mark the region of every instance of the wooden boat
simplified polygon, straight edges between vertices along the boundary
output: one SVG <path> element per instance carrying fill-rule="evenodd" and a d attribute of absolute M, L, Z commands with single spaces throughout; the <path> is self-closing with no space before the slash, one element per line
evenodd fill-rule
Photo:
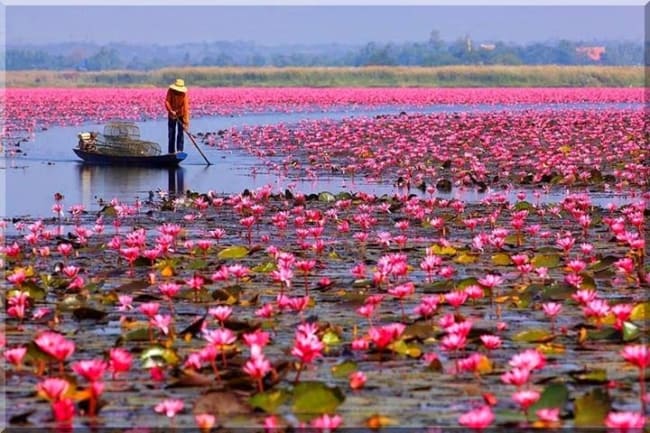
<path fill-rule="evenodd" d="M 183 152 L 172 154 L 165 154 L 149 156 L 114 155 L 82 150 L 77 147 L 72 150 L 86 163 L 99 165 L 132 166 L 167 167 L 177 166 L 187 157 L 187 153 Z"/>
<path fill-rule="evenodd" d="M 127 121 L 112 121 L 105 126 L 103 134 L 98 132 L 82 132 L 78 134 L 78 147 L 72 150 L 85 162 L 91 164 L 129 166 L 172 167 L 176 166 L 188 156 L 183 152 L 171 154 L 162 154 L 160 147 L 157 143 L 141 140 L 139 128 L 135 123 Z"/>

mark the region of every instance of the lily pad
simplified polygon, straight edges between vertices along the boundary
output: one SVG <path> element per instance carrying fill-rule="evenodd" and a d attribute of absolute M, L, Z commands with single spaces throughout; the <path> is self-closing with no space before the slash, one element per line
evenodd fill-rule
<path fill-rule="evenodd" d="M 220 259 L 239 259 L 247 256 L 249 252 L 248 248 L 241 246 L 234 245 L 226 248 L 220 251 L 216 256 Z"/>
<path fill-rule="evenodd" d="M 550 268 L 548 269 L 559 267 L 561 264 L 561 256 L 557 254 L 541 254 L 537 253 L 531 260 L 531 264 L 536 268 L 543 267 Z"/>
<path fill-rule="evenodd" d="M 638 304 L 634 306 L 631 312 L 630 320 L 637 321 L 645 321 L 650 320 L 650 302 L 644 302 Z"/>
<path fill-rule="evenodd" d="M 273 414 L 277 413 L 279 407 L 289 399 L 291 395 L 288 391 L 280 388 L 258 393 L 252 396 L 249 400 L 249 404 L 254 408 L 260 409 L 267 413 Z"/>
<path fill-rule="evenodd" d="M 534 414 L 537 410 L 545 408 L 558 408 L 563 409 L 568 401 L 569 397 L 569 391 L 566 385 L 561 383 L 552 383 L 547 386 L 542 393 L 539 400 L 533 405 L 531 407 L 529 412 Z"/>
<path fill-rule="evenodd" d="M 158 365 L 158 362 L 163 361 L 167 365 L 177 365 L 180 361 L 179 357 L 174 350 L 160 346 L 156 345 L 144 350 L 140 357 L 144 368 L 149 368 L 155 365 Z"/>
<path fill-rule="evenodd" d="M 544 342 L 552 341 L 555 337 L 551 332 L 545 329 L 528 329 L 520 332 L 512 337 L 513 341 L 533 343 Z"/>
<path fill-rule="evenodd" d="M 325 383 L 316 381 L 305 381 L 296 385 L 293 390 L 292 411 L 299 419 L 306 421 L 316 417 L 321 414 L 328 414 L 334 413 L 339 405 L 345 400 L 345 396 L 341 390 L 337 387 L 328 387 Z"/>
<path fill-rule="evenodd" d="M 331 368 L 332 376 L 336 378 L 343 378 L 347 377 L 352 373 L 356 371 L 358 367 L 357 363 L 351 360 L 347 360 L 335 365 Z"/>
<path fill-rule="evenodd" d="M 605 418 L 611 409 L 611 398 L 608 393 L 601 388 L 595 388 L 595 389 L 583 395 L 575 400 L 574 405 L 575 418 L 574 422 L 576 426 L 602 426 Z"/>
<path fill-rule="evenodd" d="M 509 254 L 503 253 L 497 253 L 493 255 L 492 254 L 491 260 L 494 265 L 499 266 L 505 266 L 512 265 L 512 261 Z"/>

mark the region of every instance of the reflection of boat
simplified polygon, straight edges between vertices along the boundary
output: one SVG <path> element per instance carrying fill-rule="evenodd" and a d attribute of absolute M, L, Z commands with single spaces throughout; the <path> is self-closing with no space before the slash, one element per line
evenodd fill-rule
<path fill-rule="evenodd" d="M 73 150 L 84 162 L 93 164 L 165 167 L 176 166 L 188 156 L 183 152 L 172 154 L 161 154 L 160 147 L 157 143 L 141 140 L 139 128 L 134 122 L 112 121 L 105 126 L 103 134 L 96 132 L 83 132 L 78 134 L 78 147 Z"/>
<path fill-rule="evenodd" d="M 163 193 L 168 193 L 170 197 L 177 197 L 183 194 L 185 190 L 185 168 L 181 166 L 163 168 L 159 167 L 125 166 L 116 166 L 89 164 L 76 164 L 78 176 L 79 191 L 81 195 L 81 203 L 88 209 L 92 208 L 100 200 L 106 201 L 115 198 L 124 202 L 131 202 L 136 198 L 142 199 L 158 192 Z M 160 194 L 164 197 L 168 194 Z"/>
<path fill-rule="evenodd" d="M 183 152 L 172 154 L 168 154 L 149 156 L 132 156 L 112 155 L 86 151 L 75 148 L 73 150 L 84 162 L 92 164 L 111 165 L 145 166 L 162 167 L 176 166 L 188 156 Z"/>

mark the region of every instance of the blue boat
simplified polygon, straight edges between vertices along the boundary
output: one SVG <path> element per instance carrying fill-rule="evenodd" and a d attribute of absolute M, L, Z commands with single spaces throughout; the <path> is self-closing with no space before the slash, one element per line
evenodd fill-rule
<path fill-rule="evenodd" d="M 105 126 L 103 134 L 98 132 L 82 132 L 78 134 L 78 147 L 72 150 L 86 163 L 101 165 L 128 166 L 166 167 L 178 166 L 188 155 L 184 152 L 162 154 L 160 147 L 157 143 L 141 140 L 139 128 L 135 123 L 127 121 L 112 121 Z"/>

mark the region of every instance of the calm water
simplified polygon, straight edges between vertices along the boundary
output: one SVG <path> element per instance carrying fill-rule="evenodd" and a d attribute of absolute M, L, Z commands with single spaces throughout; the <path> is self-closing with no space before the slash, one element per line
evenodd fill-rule
<path fill-rule="evenodd" d="M 322 178 L 317 181 L 296 181 L 264 173 L 252 174 L 251 169 L 260 164 L 256 158 L 241 153 L 200 146 L 213 165 L 206 166 L 201 156 L 186 137 L 185 149 L 190 154 L 178 169 L 159 169 L 135 167 L 107 167 L 83 165 L 73 152 L 78 131 L 101 130 L 104 125 L 88 124 L 83 126 L 53 128 L 36 134 L 32 141 L 20 144 L 24 153 L 14 157 L 0 158 L 0 193 L 5 198 L 0 200 L 0 215 L 9 217 L 22 216 L 50 216 L 54 193 L 59 192 L 65 195 L 64 205 L 84 204 L 88 210 L 98 209 L 97 199 L 109 200 L 113 198 L 131 202 L 137 198 L 146 199 L 151 191 L 181 191 L 190 190 L 204 192 L 210 190 L 220 193 L 235 193 L 269 184 L 278 192 L 283 191 L 291 183 L 297 190 L 306 193 L 325 191 L 361 190 L 376 194 L 392 194 L 398 192 L 393 186 L 357 179 L 353 184 L 349 179 L 335 178 Z M 282 123 L 292 123 L 305 119 L 340 119 L 351 116 L 370 116 L 380 114 L 397 114 L 406 107 L 381 107 L 368 110 L 336 111 L 313 113 L 287 113 L 253 114 L 234 117 L 215 117 L 192 119 L 192 132 L 207 132 L 247 125 L 264 125 Z M 533 105 L 505 106 L 434 106 L 416 109 L 405 109 L 409 112 L 461 112 L 499 110 L 518 110 L 560 108 L 564 109 L 577 108 L 597 109 L 614 108 L 639 108 L 640 104 L 573 104 L 548 106 Z M 142 138 L 160 143 L 162 148 L 166 149 L 166 119 L 139 123 Z M 473 191 L 457 192 L 446 195 L 470 201 L 480 200 L 484 196 Z M 609 202 L 611 196 L 602 198 Z M 546 199 L 558 199 L 557 195 Z"/>

